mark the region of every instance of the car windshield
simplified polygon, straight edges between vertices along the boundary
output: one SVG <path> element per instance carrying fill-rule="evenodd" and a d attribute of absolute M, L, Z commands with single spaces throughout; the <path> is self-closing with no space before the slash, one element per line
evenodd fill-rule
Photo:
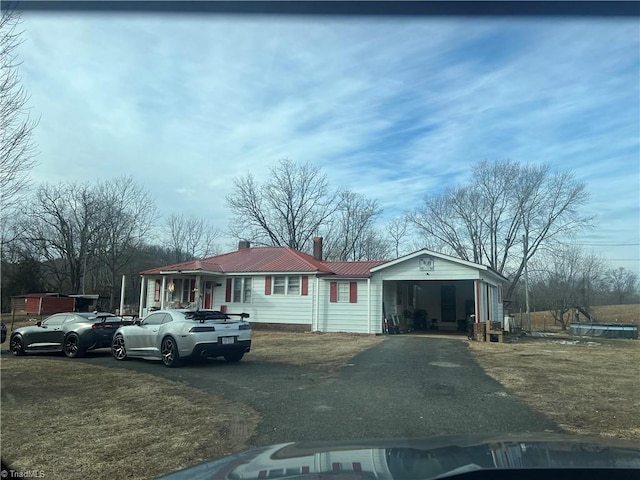
<path fill-rule="evenodd" d="M 477 450 L 463 466 L 518 465 L 544 451 L 523 442 L 501 443 L 507 435 L 568 435 L 632 441 L 640 438 L 640 161 L 640 43 L 638 2 L 324 2 L 38 1 L 1 2 L 0 45 L 0 234 L 2 319 L 7 326 L 0 367 L 2 456 L 17 473 L 36 472 L 47 478 L 154 478 L 200 462 L 291 442 L 364 442 L 358 454 L 304 454 L 297 461 L 266 455 L 210 476 L 238 479 L 325 475 L 390 479 L 413 461 L 426 468 L 438 459 L 365 443 L 374 440 L 450 439 L 476 435 L 490 437 L 491 448 Z M 87 320 L 36 327 L 41 320 L 68 311 Z"/>

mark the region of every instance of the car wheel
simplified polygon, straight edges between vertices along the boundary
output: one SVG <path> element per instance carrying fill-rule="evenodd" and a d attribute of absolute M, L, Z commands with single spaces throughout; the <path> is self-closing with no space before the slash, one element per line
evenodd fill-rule
<path fill-rule="evenodd" d="M 115 359 L 120 361 L 128 359 L 127 355 L 124 337 L 120 333 L 114 336 L 112 343 L 111 350 L 112 355 Z"/>
<path fill-rule="evenodd" d="M 64 354 L 69 358 L 83 357 L 86 351 L 81 347 L 80 343 L 80 339 L 76 333 L 69 333 L 65 338 L 63 344 L 63 348 Z"/>
<path fill-rule="evenodd" d="M 179 366 L 180 362 L 180 359 L 177 346 L 175 340 L 171 337 L 165 337 L 162 342 L 161 349 L 162 361 L 164 365 L 171 368 Z"/>
<path fill-rule="evenodd" d="M 10 344 L 10 349 L 11 353 L 15 356 L 20 356 L 25 355 L 24 343 L 22 338 L 20 335 L 16 335 L 11 337 Z"/>
<path fill-rule="evenodd" d="M 230 363 L 234 363 L 238 362 L 243 358 L 244 354 L 244 352 L 232 352 L 234 353 L 229 353 L 224 355 L 225 360 Z"/>

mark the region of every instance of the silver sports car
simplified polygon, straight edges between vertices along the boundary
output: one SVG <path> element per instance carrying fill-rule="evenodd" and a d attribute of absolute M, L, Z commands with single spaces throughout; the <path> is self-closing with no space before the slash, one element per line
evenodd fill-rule
<path fill-rule="evenodd" d="M 166 367 L 177 367 L 183 359 L 190 357 L 224 357 L 227 362 L 238 362 L 251 348 L 251 326 L 245 319 L 249 314 L 228 314 L 217 311 L 205 310 L 162 310 L 151 313 L 143 320 L 133 325 L 119 328 L 114 335 L 111 348 L 113 357 L 120 361 L 132 357 L 137 357 L 161 359 Z M 239 315 L 239 320 L 231 319 L 230 315 Z"/>

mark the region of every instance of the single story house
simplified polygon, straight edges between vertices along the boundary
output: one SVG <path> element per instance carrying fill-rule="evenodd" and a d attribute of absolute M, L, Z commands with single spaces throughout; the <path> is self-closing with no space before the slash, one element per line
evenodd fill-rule
<path fill-rule="evenodd" d="M 141 272 L 140 317 L 155 309 L 195 307 L 225 311 L 231 313 L 249 313 L 252 324 L 277 324 L 305 330 L 327 332 L 383 333 L 385 318 L 417 310 L 425 311 L 430 326 L 436 326 L 440 330 L 458 330 L 473 313 L 476 322 L 501 321 L 503 317 L 502 288 L 508 279 L 487 267 L 424 249 L 390 261 L 322 261 L 322 239 L 317 236 L 314 240 L 314 256 L 286 247 L 251 247 L 249 242 L 241 241 L 237 251 L 202 259 L 157 268 Z"/>

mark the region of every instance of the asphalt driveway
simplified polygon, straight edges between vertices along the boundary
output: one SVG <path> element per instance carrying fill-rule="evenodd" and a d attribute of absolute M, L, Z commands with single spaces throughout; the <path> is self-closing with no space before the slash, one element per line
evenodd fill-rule
<path fill-rule="evenodd" d="M 472 358 L 463 342 L 450 339 L 408 336 L 392 336 L 380 344 L 354 357 L 352 361 L 334 373 L 325 372 L 289 365 L 264 363 L 252 360 L 250 353 L 239 364 L 228 364 L 220 360 L 209 360 L 202 364 L 188 364 L 178 369 L 167 369 L 160 362 L 140 360 L 117 362 L 105 353 L 96 353 L 81 361 L 116 368 L 124 368 L 156 375 L 248 404 L 261 414 L 262 418 L 251 446 L 292 441 L 414 437 L 471 433 L 560 432 L 560 427 L 503 390 L 500 384 L 484 374 Z"/>

